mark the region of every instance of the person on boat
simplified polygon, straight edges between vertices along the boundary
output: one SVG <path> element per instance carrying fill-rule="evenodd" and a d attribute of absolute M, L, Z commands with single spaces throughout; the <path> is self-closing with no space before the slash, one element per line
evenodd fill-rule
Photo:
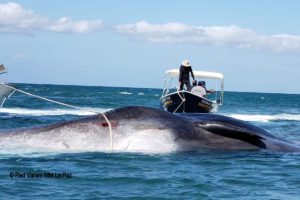
<path fill-rule="evenodd" d="M 198 84 L 198 86 L 200 86 L 204 88 L 205 89 L 205 93 L 207 93 L 203 96 L 205 97 L 206 94 L 211 94 L 215 92 L 215 90 L 213 89 L 209 89 L 211 90 L 206 89 L 205 82 L 206 81 L 199 81 Z"/>
<path fill-rule="evenodd" d="M 205 97 L 207 93 L 206 94 L 206 89 L 204 85 L 203 86 L 203 81 L 199 81 L 197 86 L 197 84 L 192 84 L 194 85 L 192 89 L 191 88 L 191 93 L 192 93 L 200 97 Z"/>
<path fill-rule="evenodd" d="M 213 93 L 216 91 L 213 89 L 208 90 L 206 87 L 206 82 L 204 81 L 198 81 L 201 82 L 200 85 L 205 88 L 207 94 L 209 93 Z"/>
<path fill-rule="evenodd" d="M 182 90 L 183 90 L 183 86 L 186 85 L 187 90 L 189 91 L 191 90 L 190 79 L 190 72 L 193 79 L 193 83 L 195 83 L 195 79 L 192 68 L 189 61 L 188 60 L 184 60 L 181 65 L 180 67 L 179 80 L 179 85 L 180 85 L 179 89 Z"/>

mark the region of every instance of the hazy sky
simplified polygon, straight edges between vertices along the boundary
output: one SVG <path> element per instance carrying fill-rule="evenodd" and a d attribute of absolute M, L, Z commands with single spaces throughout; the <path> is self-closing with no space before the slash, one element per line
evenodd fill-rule
<path fill-rule="evenodd" d="M 0 78 L 10 82 L 112 86 L 149 87 L 162 88 L 164 73 L 169 68 L 178 68 L 183 59 L 189 59 L 194 70 L 202 70 L 220 72 L 225 75 L 225 90 L 240 91 L 300 93 L 300 1 L 251 0 L 247 1 L 233 0 L 209 0 L 205 1 L 195 0 L 166 0 L 162 1 L 122 0 L 99 1 L 91 0 L 48 0 L 0 1 L 0 64 L 4 63 L 10 72 Z"/>

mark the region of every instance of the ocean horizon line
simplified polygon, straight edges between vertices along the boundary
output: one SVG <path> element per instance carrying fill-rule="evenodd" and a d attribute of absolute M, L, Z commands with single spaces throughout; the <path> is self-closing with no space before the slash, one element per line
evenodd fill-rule
<path fill-rule="evenodd" d="M 21 84 L 40 85 L 45 85 L 62 86 L 66 86 L 85 87 L 99 87 L 116 88 L 120 88 L 139 89 L 149 89 L 162 90 L 163 88 L 150 87 L 146 87 L 128 86 L 118 86 L 100 85 L 89 85 L 81 84 L 83 85 L 71 84 L 52 83 L 38 83 L 14 82 L 7 82 L 10 84 Z M 224 90 L 224 92 L 242 93 L 246 93 L 265 94 L 276 94 L 295 95 L 300 95 L 300 93 L 288 93 L 278 92 L 254 91 L 240 91 L 228 90 Z"/>

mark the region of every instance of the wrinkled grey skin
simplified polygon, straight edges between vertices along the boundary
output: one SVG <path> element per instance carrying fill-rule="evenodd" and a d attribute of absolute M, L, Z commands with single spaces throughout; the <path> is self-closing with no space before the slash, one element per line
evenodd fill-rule
<path fill-rule="evenodd" d="M 114 133 L 123 134 L 122 131 L 125 127 L 130 127 L 134 130 L 145 130 L 149 129 L 158 131 L 153 131 L 153 137 L 156 137 L 155 134 L 160 134 L 159 130 L 168 130 L 173 134 L 175 142 L 180 146 L 181 150 L 215 149 L 222 150 L 253 150 L 264 149 L 272 151 L 285 152 L 300 152 L 299 146 L 278 138 L 259 128 L 248 123 L 228 117 L 212 114 L 199 114 L 191 116 L 187 115 L 177 115 L 157 109 L 139 106 L 132 106 L 117 109 L 104 113 L 110 121 L 113 127 L 112 129 Z M 99 127 L 99 131 L 108 131 L 108 125 L 103 117 L 101 114 L 89 117 L 78 120 L 70 121 L 42 127 L 30 129 L 30 134 L 53 131 L 58 131 L 64 128 L 74 128 L 84 131 L 87 125 L 95 125 Z M 20 130 L 10 134 L 16 134 L 24 132 L 26 130 Z"/>

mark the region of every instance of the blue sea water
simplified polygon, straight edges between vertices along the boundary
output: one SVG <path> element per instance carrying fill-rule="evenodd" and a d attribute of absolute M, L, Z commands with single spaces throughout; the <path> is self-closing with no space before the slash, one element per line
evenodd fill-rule
<path fill-rule="evenodd" d="M 178 152 L 170 147 L 167 140 L 163 141 L 157 145 L 153 143 L 148 144 L 149 137 L 144 136 L 137 138 L 135 151 L 130 151 L 125 148 L 111 152 L 107 150 L 85 142 L 85 131 L 79 136 L 66 131 L 64 138 L 79 148 L 74 151 L 69 151 L 64 149 L 59 140 L 54 145 L 49 141 L 54 138 L 43 138 L 43 143 L 35 144 L 34 137 L 16 149 L 9 146 L 21 142 L 20 138 L 11 138 L 10 143 L 0 143 L 0 199 L 111 199 L 134 198 L 161 199 L 300 199 L 300 154 L 259 151 L 214 151 Z M 220 114 L 247 121 L 266 130 L 276 136 L 300 144 L 300 95 L 284 94 L 225 92 L 225 102 L 219 111 Z M 128 105 L 141 105 L 153 107 L 159 107 L 160 89 L 150 89 L 115 87 L 95 87 L 51 85 L 17 84 L 18 88 L 44 97 L 101 112 Z M 84 117 L 92 114 L 91 112 L 67 108 L 33 98 L 20 93 L 15 93 L 0 110 L 0 132 L 18 128 L 22 128 L 45 125 Z M 95 137 L 92 142 L 96 141 L 100 138 Z M 35 148 L 36 145 L 45 149 Z M 147 149 L 142 149 L 147 143 Z M 30 174 L 36 176 L 28 178 Z"/>

